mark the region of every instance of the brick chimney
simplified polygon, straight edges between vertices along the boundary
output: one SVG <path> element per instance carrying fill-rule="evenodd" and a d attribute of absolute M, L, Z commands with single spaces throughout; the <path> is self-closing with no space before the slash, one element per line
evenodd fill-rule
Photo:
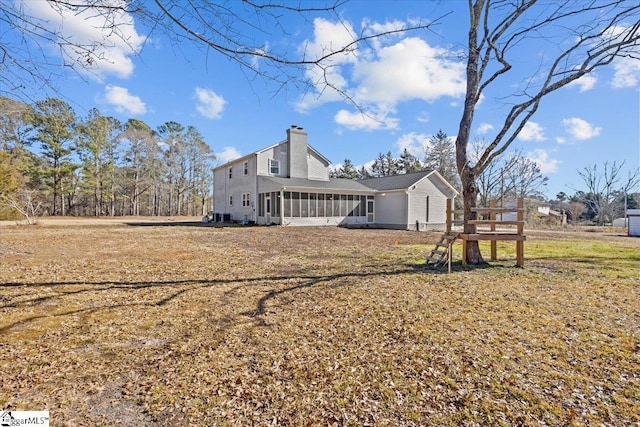
<path fill-rule="evenodd" d="M 307 134 L 302 128 L 295 125 L 292 125 L 287 131 L 287 136 L 289 156 L 288 157 L 289 164 L 288 165 L 289 177 L 294 178 L 308 178 L 308 164 L 307 155 L 308 151 L 307 142 Z"/>

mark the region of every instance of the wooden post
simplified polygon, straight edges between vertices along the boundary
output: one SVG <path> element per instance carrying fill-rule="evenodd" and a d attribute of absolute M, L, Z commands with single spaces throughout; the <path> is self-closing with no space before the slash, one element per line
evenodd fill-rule
<path fill-rule="evenodd" d="M 467 253 L 466 249 L 467 245 L 467 240 L 463 238 L 462 241 L 462 264 L 465 265 L 466 265 L 468 261 L 467 257 Z"/>
<path fill-rule="evenodd" d="M 517 209 L 518 207 L 517 216 L 517 220 L 520 222 L 517 226 L 517 234 L 521 237 L 524 233 L 524 226 L 521 221 L 524 221 L 524 207 L 523 198 L 521 197 L 517 199 Z M 516 243 L 516 250 L 517 260 L 516 264 L 519 268 L 524 266 L 524 241 L 519 239 Z"/>
<path fill-rule="evenodd" d="M 491 252 L 491 260 L 496 262 L 497 258 L 497 241 L 492 239 L 490 242 Z M 495 222 L 496 218 L 496 214 L 495 210 L 496 204 L 495 199 L 490 199 L 490 208 L 492 209 L 490 212 L 490 220 Z M 496 228 L 495 223 L 490 223 L 490 231 L 495 234 Z"/>
<path fill-rule="evenodd" d="M 451 231 L 452 225 L 452 199 L 448 198 L 447 197 L 446 204 L 446 232 L 448 235 Z"/>

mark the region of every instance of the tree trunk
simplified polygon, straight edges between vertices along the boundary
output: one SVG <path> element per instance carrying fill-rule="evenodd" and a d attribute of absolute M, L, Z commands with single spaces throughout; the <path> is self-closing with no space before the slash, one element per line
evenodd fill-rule
<path fill-rule="evenodd" d="M 475 177 L 471 169 L 466 169 L 461 178 L 463 191 L 464 217 L 465 221 L 464 228 L 464 234 L 475 234 L 477 230 L 477 226 L 474 224 L 467 224 L 467 220 L 473 220 L 477 219 L 477 214 L 471 210 L 476 207 L 478 191 L 475 181 Z M 477 265 L 485 263 L 480 250 L 478 241 L 468 240 L 466 246 L 466 255 L 467 263 Z"/>
<path fill-rule="evenodd" d="M 476 104 L 479 100 L 479 70 L 478 66 L 479 58 L 479 50 L 477 46 L 477 33 L 484 1 L 478 1 L 473 6 L 470 2 L 471 22 L 468 37 L 469 55 L 467 62 L 466 75 L 467 79 L 465 100 L 463 112 L 456 141 L 456 165 L 461 181 L 463 192 L 464 223 L 464 234 L 476 234 L 476 225 L 469 225 L 466 221 L 476 218 L 476 213 L 471 211 L 477 204 L 478 189 L 476 185 L 476 169 L 470 164 L 467 151 Z M 469 264 L 483 264 L 484 260 L 480 252 L 478 241 L 467 241 L 466 248 L 466 259 Z"/>

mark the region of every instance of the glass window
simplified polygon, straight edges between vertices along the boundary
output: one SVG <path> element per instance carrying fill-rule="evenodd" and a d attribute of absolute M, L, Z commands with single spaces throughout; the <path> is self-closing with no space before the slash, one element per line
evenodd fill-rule
<path fill-rule="evenodd" d="M 315 193 L 310 193 L 309 196 L 309 217 L 316 217 L 317 215 L 317 206 L 316 202 L 317 198 L 317 194 Z"/>
<path fill-rule="evenodd" d="M 308 217 L 309 215 L 309 207 L 308 209 L 309 201 L 309 194 L 304 192 L 302 192 L 300 198 L 300 203 L 301 211 L 300 216 L 303 217 Z"/>
<path fill-rule="evenodd" d="M 284 217 L 291 217 L 291 192 L 286 191 L 283 193 L 284 199 Z"/>
<path fill-rule="evenodd" d="M 360 212 L 359 216 L 366 216 L 366 196 L 362 195 L 360 197 Z"/>
<path fill-rule="evenodd" d="M 298 192 L 293 192 L 291 193 L 292 213 L 291 217 L 300 217 L 300 193 Z"/>
<path fill-rule="evenodd" d="M 280 216 L 281 204 L 281 196 L 279 192 L 273 192 L 272 195 L 271 200 L 273 201 L 274 205 L 272 206 L 272 210 L 275 216 Z"/>
<path fill-rule="evenodd" d="M 340 195 L 336 194 L 333 194 L 333 216 L 340 216 Z"/>
<path fill-rule="evenodd" d="M 344 195 L 340 195 L 340 215 L 343 216 L 347 216 L 348 213 L 347 208 L 347 196 L 343 194 Z"/>
<path fill-rule="evenodd" d="M 258 197 L 258 216 L 264 216 L 264 203 L 265 195 L 264 193 L 260 193 Z"/>
<path fill-rule="evenodd" d="M 353 213 L 354 207 L 354 199 L 353 195 L 348 195 L 347 198 L 347 215 L 350 216 L 354 216 L 354 211 Z"/>
<path fill-rule="evenodd" d="M 273 175 L 278 175 L 280 174 L 279 165 L 279 160 L 269 159 L 269 173 Z"/>
<path fill-rule="evenodd" d="M 317 197 L 317 216 L 320 217 L 324 217 L 325 215 L 325 195 L 323 194 L 318 194 Z"/>
<path fill-rule="evenodd" d="M 248 175 L 249 167 L 248 162 L 244 162 L 243 167 L 243 171 L 244 175 Z"/>
<path fill-rule="evenodd" d="M 231 194 L 229 197 L 229 206 L 233 206 L 233 197 Z"/>
<path fill-rule="evenodd" d="M 231 167 L 229 167 L 229 179 L 232 179 L 232 172 L 233 168 Z"/>
<path fill-rule="evenodd" d="M 243 194 L 242 195 L 242 206 L 245 207 L 250 207 L 251 196 L 250 193 L 245 193 Z"/>

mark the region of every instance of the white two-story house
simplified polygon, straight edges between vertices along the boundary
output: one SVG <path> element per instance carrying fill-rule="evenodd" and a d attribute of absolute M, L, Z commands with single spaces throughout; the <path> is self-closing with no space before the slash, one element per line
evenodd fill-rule
<path fill-rule="evenodd" d="M 330 161 L 307 142 L 307 133 L 300 127 L 290 126 L 285 140 L 215 168 L 214 173 L 214 218 L 219 221 L 245 221 L 263 225 L 277 224 L 298 226 L 311 225 L 354 225 L 402 229 L 440 229 L 444 227 L 446 214 L 446 199 L 456 197 L 457 191 L 436 171 L 427 171 L 410 174 L 360 180 L 329 178 Z"/>

